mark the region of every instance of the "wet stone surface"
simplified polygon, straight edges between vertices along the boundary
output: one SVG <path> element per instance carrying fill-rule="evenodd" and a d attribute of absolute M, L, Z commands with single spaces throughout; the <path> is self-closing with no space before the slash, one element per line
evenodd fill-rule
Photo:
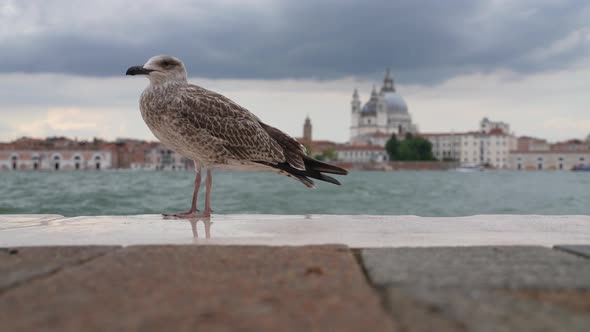
<path fill-rule="evenodd" d="M 386 304 L 392 315 L 402 329 L 409 331 L 585 331 L 590 324 L 590 316 L 584 305 L 590 290 L 590 260 L 560 251 L 539 247 L 482 247 L 456 248 L 395 248 L 362 250 L 361 256 L 370 280 L 385 294 Z"/>
<path fill-rule="evenodd" d="M 138 246 L 116 250 L 87 262 L 9 289 L 0 294 L 0 320 L 7 331 L 164 331 L 383 331 L 393 331 L 392 320 L 381 305 L 379 296 L 367 282 L 353 255 L 347 248 L 339 246 L 289 247 L 168 246 Z"/>

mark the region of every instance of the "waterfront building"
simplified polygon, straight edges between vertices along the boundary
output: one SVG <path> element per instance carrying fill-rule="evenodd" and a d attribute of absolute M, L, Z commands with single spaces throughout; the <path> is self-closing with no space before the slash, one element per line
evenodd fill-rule
<path fill-rule="evenodd" d="M 0 170 L 94 170 L 117 169 L 152 170 L 185 170 L 194 168 L 192 160 L 187 159 L 167 148 L 159 142 L 148 142 L 132 139 L 118 139 L 112 143 L 96 139 L 92 141 L 81 141 L 73 140 L 63 137 L 52 137 L 45 139 L 37 139 L 24 137 L 12 142 L 0 144 Z"/>
<path fill-rule="evenodd" d="M 511 163 L 510 161 L 511 169 L 520 170 L 571 170 L 577 167 L 590 167 L 590 140 L 583 141 L 581 140 L 572 140 L 561 142 L 551 144 L 544 140 L 527 137 L 522 137 L 518 139 L 518 149 L 511 151 L 510 155 Z"/>
<path fill-rule="evenodd" d="M 417 129 L 412 120 L 407 104 L 402 96 L 397 93 L 393 78 L 388 68 L 384 78 L 382 87 L 378 93 L 374 86 L 369 99 L 362 107 L 358 91 L 354 90 L 351 103 L 351 114 L 350 143 L 353 145 L 370 145 L 374 143 L 373 139 L 373 135 L 391 136 L 393 134 L 404 135 L 407 133 L 416 133 Z M 379 140 L 380 145 L 384 146 L 383 140 Z"/>
<path fill-rule="evenodd" d="M 384 162 L 388 161 L 388 154 L 382 146 L 372 145 L 339 145 L 335 147 L 335 152 L 337 157 L 337 161 L 341 162 L 352 163 L 375 163 Z"/>
<path fill-rule="evenodd" d="M 510 151 L 516 149 L 517 141 L 513 134 L 509 132 L 510 129 L 508 124 L 501 122 L 493 122 L 485 117 L 480 123 L 480 131 L 439 133 L 421 133 L 419 135 L 429 140 L 432 144 L 433 155 L 439 160 L 443 161 L 459 161 L 462 166 L 483 166 L 501 169 L 510 168 Z"/>
<path fill-rule="evenodd" d="M 190 169 L 194 169 L 194 162 L 169 149 L 159 142 L 143 142 L 143 143 L 135 147 L 132 161 L 130 163 L 129 168 L 133 170 L 149 170 L 154 171 L 158 170 L 173 171 L 178 171 Z"/>
<path fill-rule="evenodd" d="M 508 133 L 510 132 L 510 125 L 505 122 L 497 121 L 493 121 L 489 120 L 486 116 L 481 120 L 480 125 L 480 132 L 485 133 L 489 133 L 493 131 L 494 130 L 499 130 L 503 132 Z"/>
<path fill-rule="evenodd" d="M 387 142 L 393 135 L 397 135 L 398 140 L 404 139 L 405 135 L 400 135 L 396 133 L 390 134 L 383 132 L 375 132 L 356 136 L 354 140 L 351 143 L 354 145 L 371 145 L 380 146 L 384 148 Z"/>
<path fill-rule="evenodd" d="M 113 168 L 113 154 L 110 148 L 96 142 L 79 142 L 62 137 L 52 138 L 45 140 L 33 139 L 25 137 L 10 143 L 5 143 L 0 145 L 0 170 L 101 170 Z"/>

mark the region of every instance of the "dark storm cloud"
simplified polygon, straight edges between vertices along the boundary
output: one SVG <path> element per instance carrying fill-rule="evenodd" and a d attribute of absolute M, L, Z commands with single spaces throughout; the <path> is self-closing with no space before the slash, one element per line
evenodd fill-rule
<path fill-rule="evenodd" d="M 332 1 L 229 1 L 196 3 L 170 0 L 163 8 L 152 1 L 140 2 L 132 8 L 112 4 L 90 9 L 73 7 L 66 2 L 27 1 L 11 3 L 13 8 L 0 10 L 5 25 L 20 20 L 15 33 L 0 33 L 0 72 L 52 72 L 96 76 L 122 75 L 127 66 L 144 63 L 151 55 L 164 53 L 176 55 L 184 59 L 191 75 L 215 78 L 336 78 L 349 75 L 371 76 L 389 67 L 406 82 L 431 82 L 466 72 L 506 69 L 522 72 L 532 72 L 558 68 L 588 54 L 589 5 L 584 1 L 478 1 L 474 0 Z M 94 20 L 92 9 L 99 18 Z M 61 12 L 60 6 L 69 8 Z M 86 18 L 78 16 L 84 11 Z"/>

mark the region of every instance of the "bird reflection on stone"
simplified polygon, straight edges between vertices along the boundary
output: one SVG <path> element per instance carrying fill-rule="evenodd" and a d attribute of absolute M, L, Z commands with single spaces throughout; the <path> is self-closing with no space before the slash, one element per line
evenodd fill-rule
<path fill-rule="evenodd" d="M 244 108 L 222 95 L 188 83 L 185 65 L 176 57 L 159 55 L 151 58 L 142 66 L 129 67 L 125 75 L 146 75 L 150 83 L 140 96 L 140 109 L 142 117 L 153 134 L 164 144 L 181 155 L 194 161 L 196 173 L 194 190 L 191 207 L 188 211 L 167 215 L 181 218 L 210 217 L 212 212 L 210 198 L 212 183 L 211 169 L 221 169 L 259 171 L 270 171 L 296 179 L 311 189 L 315 186 L 312 178 L 340 185 L 337 180 L 323 173 L 346 175 L 347 170 L 307 157 L 305 147 L 293 138 L 279 130 L 262 122 L 259 118 Z M 206 181 L 205 208 L 201 214 L 197 209 L 197 199 L 204 169 L 207 175 Z"/>

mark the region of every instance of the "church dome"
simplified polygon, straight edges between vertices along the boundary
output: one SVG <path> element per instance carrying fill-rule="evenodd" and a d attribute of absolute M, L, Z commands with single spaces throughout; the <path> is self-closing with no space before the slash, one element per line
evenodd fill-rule
<path fill-rule="evenodd" d="M 377 92 L 375 86 L 373 86 L 373 89 L 369 101 L 363 106 L 361 115 L 364 116 L 376 116 L 377 112 L 377 108 L 378 98 Z"/>
<path fill-rule="evenodd" d="M 408 109 L 407 105 L 405 101 L 396 91 L 394 81 L 392 77 L 389 69 L 387 69 L 383 84 L 381 91 L 384 106 L 387 113 L 408 114 Z"/>
<path fill-rule="evenodd" d="M 408 107 L 404 99 L 400 95 L 395 92 L 386 92 L 383 96 L 383 100 L 385 108 L 388 113 L 408 113 Z"/>

